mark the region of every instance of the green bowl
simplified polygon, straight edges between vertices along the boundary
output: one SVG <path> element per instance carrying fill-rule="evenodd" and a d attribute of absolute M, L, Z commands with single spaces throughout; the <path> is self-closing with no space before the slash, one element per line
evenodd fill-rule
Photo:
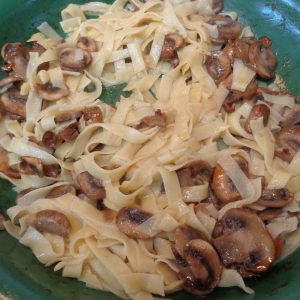
<path fill-rule="evenodd" d="M 41 299 L 85 299 L 102 299 L 115 300 L 119 298 L 111 294 L 86 288 L 82 283 L 72 279 L 62 278 L 60 274 L 54 273 L 53 268 L 44 268 L 33 255 L 29 249 L 19 244 L 5 232 L 0 232 L 0 299 L 28 299 L 32 300 Z M 275 50 L 279 58 L 278 72 L 284 80 L 289 90 L 296 95 L 300 96 L 300 61 L 299 57 L 300 49 L 300 22 L 298 17 L 300 12 L 300 0 L 278 0 L 268 1 L 254 0 L 250 1 L 234 0 L 225 1 L 227 10 L 235 10 L 243 23 L 251 26 L 257 36 L 267 35 L 272 38 Z M 69 3 L 83 3 L 83 0 L 0 0 L 0 45 L 6 42 L 25 41 L 30 35 L 36 31 L 36 26 L 46 21 L 57 29 L 60 18 L 60 11 Z M 236 300 L 265 299 L 269 297 L 273 300 L 280 299 L 296 300 L 300 299 L 300 250 L 272 268 L 269 272 L 262 277 L 246 281 L 248 285 L 256 291 L 255 295 L 247 295 L 236 288 L 220 288 L 206 298 L 213 300 Z M 0 210 L 3 214 L 9 206 L 13 205 L 15 195 L 10 184 L 4 181 L 0 181 Z M 111 102 L 119 95 L 122 87 L 105 90 L 102 96 L 103 100 Z M 194 296 L 182 292 L 171 296 L 174 299 L 183 300 L 194 299 Z"/>

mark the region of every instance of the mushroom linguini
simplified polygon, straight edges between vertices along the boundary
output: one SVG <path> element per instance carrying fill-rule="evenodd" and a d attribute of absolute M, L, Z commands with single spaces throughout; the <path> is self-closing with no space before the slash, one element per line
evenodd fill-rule
<path fill-rule="evenodd" d="M 0 82 L 1 133 L 0 138 L 0 175 L 14 184 L 18 194 L 16 205 L 8 209 L 9 220 L 2 222 L 9 233 L 32 250 L 41 263 L 54 266 L 55 271 L 62 270 L 62 276 L 77 278 L 91 287 L 112 292 L 123 299 L 148 300 L 184 289 L 192 294 L 206 296 L 218 287 L 238 286 L 248 293 L 254 292 L 245 286 L 243 278 L 260 276 L 285 255 L 287 242 L 290 250 L 300 245 L 294 236 L 298 232 L 300 168 L 299 111 L 293 96 L 273 85 L 264 88 L 260 82 L 274 77 L 277 59 L 272 50 L 272 42 L 268 37 L 255 38 L 250 29 L 244 30 L 233 12 L 223 12 L 223 1 L 201 0 L 161 1 L 117 0 L 111 5 L 95 2 L 78 5 L 71 4 L 62 11 L 62 28 L 66 35 L 62 38 L 45 22 L 28 42 L 29 46 L 18 43 L 4 45 L 1 53 L 9 76 Z M 128 98 L 120 97 L 114 106 L 101 101 L 102 86 L 114 86 L 123 83 L 130 94 Z M 91 11 L 96 18 L 88 18 Z"/>

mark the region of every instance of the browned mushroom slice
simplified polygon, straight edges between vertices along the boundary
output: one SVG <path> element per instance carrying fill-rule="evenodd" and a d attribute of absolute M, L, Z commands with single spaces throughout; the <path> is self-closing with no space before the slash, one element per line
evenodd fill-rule
<path fill-rule="evenodd" d="M 290 125 L 294 125 L 300 122 L 300 104 L 295 104 L 297 105 L 294 105 L 292 109 L 291 109 L 287 107 L 284 110 L 283 116 L 284 118 L 284 120 L 279 124 L 283 127 Z"/>
<path fill-rule="evenodd" d="M 217 14 L 221 12 L 224 8 L 224 5 L 223 0 L 213 0 L 212 8 L 215 14 Z"/>
<path fill-rule="evenodd" d="M 103 121 L 103 115 L 101 109 L 98 107 L 86 107 L 83 112 L 84 116 L 84 120 L 85 120 L 87 125 L 89 125 L 95 123 L 102 123 Z"/>
<path fill-rule="evenodd" d="M 185 43 L 183 37 L 177 33 L 170 33 L 165 36 L 165 38 L 160 57 L 160 60 L 165 61 L 169 61 L 178 58 L 177 54 L 177 50 L 183 47 Z"/>
<path fill-rule="evenodd" d="M 38 231 L 42 233 L 49 233 L 57 235 L 64 237 L 68 236 L 71 230 L 71 226 L 70 222 L 67 217 L 63 214 L 57 211 L 53 210 L 44 210 L 30 216 L 28 219 L 28 225 L 33 227 Z"/>
<path fill-rule="evenodd" d="M 250 46 L 249 51 L 249 66 L 255 70 L 260 77 L 266 79 L 272 79 L 275 75 L 275 71 L 277 64 L 277 60 L 276 56 L 272 53 L 272 40 L 267 37 L 262 37 L 256 41 Z"/>
<path fill-rule="evenodd" d="M 57 137 L 56 134 L 51 131 L 46 131 L 48 132 L 45 132 L 42 138 L 42 142 L 43 146 L 47 147 L 48 148 L 53 149 L 56 145 L 57 141 Z"/>
<path fill-rule="evenodd" d="M 240 59 L 246 63 L 250 62 L 249 61 L 249 51 L 250 45 L 254 43 L 254 39 L 237 39 L 235 40 L 229 41 L 226 45 L 223 51 L 227 54 L 231 61 L 232 63 L 234 59 Z"/>
<path fill-rule="evenodd" d="M 2 95 L 0 102 L 0 107 L 5 111 L 12 114 L 20 117 L 20 120 L 25 120 L 26 116 L 26 97 L 20 95 L 20 92 L 14 89 L 12 89 Z"/>
<path fill-rule="evenodd" d="M 8 86 L 10 86 L 14 83 L 20 81 L 20 79 L 16 77 L 10 76 L 5 78 L 4 78 L 0 80 L 0 87 L 2 88 Z"/>
<path fill-rule="evenodd" d="M 254 105 L 251 111 L 249 116 L 246 121 L 244 125 L 245 130 L 249 133 L 251 134 L 252 132 L 250 125 L 250 123 L 252 120 L 256 120 L 260 118 L 263 118 L 263 123 L 265 127 L 268 123 L 270 114 L 270 110 L 268 106 L 264 104 L 257 104 L 255 105 Z"/>
<path fill-rule="evenodd" d="M 156 110 L 154 115 L 153 116 L 149 116 L 145 117 L 141 120 L 141 124 L 143 128 L 143 124 L 144 125 L 148 127 L 156 127 L 154 126 L 162 127 L 162 128 L 166 127 L 166 118 L 167 120 L 166 114 L 162 113 L 161 110 Z"/>
<path fill-rule="evenodd" d="M 57 134 L 57 139 L 60 140 L 67 142 L 69 142 L 73 140 L 78 134 L 78 132 L 79 122 L 74 122 L 62 130 Z"/>
<path fill-rule="evenodd" d="M 221 43 L 222 44 L 229 40 L 236 40 L 239 36 L 241 32 L 241 27 L 239 23 L 239 22 L 233 20 L 230 16 L 219 15 L 215 15 L 211 17 L 211 18 L 208 22 L 208 24 L 215 25 L 217 25 L 218 31 L 219 34 L 218 39 L 213 39 L 212 41 L 217 43 Z"/>
<path fill-rule="evenodd" d="M 190 267 L 182 269 L 179 273 L 179 277 L 183 282 L 184 289 L 191 293 L 199 296 L 203 296 L 211 293 L 220 281 L 223 269 L 222 264 L 218 255 L 215 249 L 207 242 L 200 239 L 190 241 L 185 247 L 184 250 L 184 258 Z"/>
<path fill-rule="evenodd" d="M 91 175 L 90 173 L 86 172 L 81 172 L 77 177 L 77 181 L 79 185 L 82 192 L 89 198 L 93 200 L 97 200 L 105 198 L 106 195 L 105 190 L 102 184 L 101 180 Z"/>
<path fill-rule="evenodd" d="M 119 230 L 126 235 L 132 238 L 141 239 L 145 240 L 151 238 L 149 235 L 139 230 L 138 226 L 145 222 L 154 215 L 152 215 L 152 214 L 137 208 L 129 207 L 123 207 L 118 213 L 116 219 L 116 224 Z"/>
<path fill-rule="evenodd" d="M 56 164 L 45 164 L 47 165 L 43 165 L 43 170 L 44 176 L 49 177 L 56 178 L 59 174 L 61 172 L 61 168 L 60 165 Z"/>
<path fill-rule="evenodd" d="M 282 209 L 276 208 L 268 208 L 258 213 L 258 216 L 263 220 L 261 221 L 265 222 L 265 223 L 270 221 L 277 217 L 283 212 Z"/>
<path fill-rule="evenodd" d="M 26 156 L 21 156 L 20 159 L 21 159 L 20 166 L 20 172 L 29 175 L 33 175 L 37 174 L 38 176 L 43 177 L 44 176 L 43 165 L 42 161 L 39 159 L 34 157 Z"/>
<path fill-rule="evenodd" d="M 184 248 L 186 244 L 192 240 L 199 239 L 206 240 L 206 238 L 202 233 L 195 229 L 187 225 L 182 225 L 180 226 L 175 229 L 174 240 L 175 244 L 174 247 L 178 254 L 182 257 L 184 256 Z"/>
<path fill-rule="evenodd" d="M 83 114 L 82 111 L 66 111 L 68 112 L 63 112 L 59 114 L 55 117 L 55 122 L 57 123 L 61 123 L 73 120 L 80 119 Z"/>
<path fill-rule="evenodd" d="M 275 136 L 277 144 L 281 147 L 281 150 L 279 150 L 275 151 L 275 155 L 288 162 L 291 162 L 295 155 L 300 149 L 300 127 L 295 125 L 288 125 L 280 130 Z"/>
<path fill-rule="evenodd" d="M 91 38 L 86 36 L 83 36 L 79 38 L 77 44 L 77 48 L 82 48 L 80 49 L 86 50 L 90 52 L 96 52 L 98 51 L 98 47 L 96 41 Z"/>
<path fill-rule="evenodd" d="M 34 188 L 28 188 L 26 189 L 25 189 L 18 193 L 16 199 L 16 203 L 18 206 L 19 202 L 20 198 L 21 198 L 30 192 L 36 189 Z"/>
<path fill-rule="evenodd" d="M 20 177 L 20 175 L 19 170 L 12 167 L 8 165 L 9 159 L 7 151 L 1 147 L 0 148 L 0 172 L 7 176 L 8 177 L 14 179 L 19 179 Z"/>
<path fill-rule="evenodd" d="M 46 50 L 42 45 L 35 41 L 35 42 L 32 43 L 32 46 L 30 51 L 33 52 L 37 52 L 39 55 L 43 54 Z"/>
<path fill-rule="evenodd" d="M 69 70 L 76 71 L 82 71 L 88 67 L 91 63 L 92 61 L 92 57 L 89 51 L 83 49 L 77 48 L 65 48 L 60 52 L 59 56 L 59 60 L 62 67 Z"/>
<path fill-rule="evenodd" d="M 256 96 L 258 88 L 258 84 L 256 80 L 254 79 L 249 84 L 244 92 L 236 91 L 230 91 L 230 92 L 224 101 L 223 106 L 224 110 L 229 113 L 234 112 L 235 110 L 235 106 L 236 102 L 244 100 L 250 100 L 254 98 Z M 231 81 L 230 84 L 231 86 Z"/>
<path fill-rule="evenodd" d="M 285 206 L 294 200 L 294 194 L 290 192 L 285 188 L 280 188 L 282 189 L 267 189 L 262 191 L 262 194 L 260 198 L 257 202 L 259 204 L 263 206 L 275 208 L 280 208 Z"/>
<path fill-rule="evenodd" d="M 36 90 L 40 98 L 44 99 L 42 100 L 53 101 L 57 101 L 69 95 L 69 91 L 66 87 L 62 88 L 57 87 L 53 86 L 49 81 L 48 83 L 42 84 L 36 84 Z"/>
<path fill-rule="evenodd" d="M 212 53 L 212 54 L 207 60 L 205 64 L 208 72 L 211 77 L 218 83 L 219 83 L 227 78 L 230 74 L 232 70 L 230 58 L 223 52 L 221 51 L 216 51 Z"/>
<path fill-rule="evenodd" d="M 214 193 L 219 200 L 224 204 L 225 204 L 236 201 L 241 199 L 241 195 L 240 194 L 237 190 L 233 183 L 224 170 L 218 163 L 214 170 L 212 183 L 211 186 Z M 248 165 L 247 161 L 243 158 L 239 156 L 233 156 L 234 160 L 238 163 L 243 172 L 247 175 L 248 173 Z"/>
<path fill-rule="evenodd" d="M 240 272 L 242 276 L 247 277 L 255 275 L 264 272 L 270 268 L 275 259 L 275 248 L 273 239 L 260 218 L 254 213 L 247 209 L 233 208 L 226 212 L 222 219 L 217 222 L 213 234 L 214 239 L 212 241 L 220 256 L 224 266 L 234 268 Z"/>
<path fill-rule="evenodd" d="M 177 173 L 181 188 L 182 187 L 188 187 L 202 184 L 205 182 L 210 182 L 212 175 L 213 170 L 212 169 L 210 165 L 206 162 L 201 160 L 197 160 L 192 162 L 185 166 L 181 169 L 177 171 Z"/>
<path fill-rule="evenodd" d="M 3 58 L 4 61 L 6 62 L 5 71 L 13 71 L 13 76 L 17 77 L 23 80 L 26 78 L 27 65 L 29 60 L 29 56 L 30 48 L 20 43 L 15 43 L 11 44 L 5 44 L 2 48 L 1 54 Z"/>
<path fill-rule="evenodd" d="M 4 216 L 0 213 L 0 231 L 1 231 L 5 230 L 4 222 L 5 220 Z"/>
<path fill-rule="evenodd" d="M 47 196 L 47 198 L 57 198 L 64 195 L 70 193 L 68 194 L 76 195 L 76 190 L 74 186 L 70 184 L 67 184 L 63 185 L 56 187 L 51 190 Z"/>

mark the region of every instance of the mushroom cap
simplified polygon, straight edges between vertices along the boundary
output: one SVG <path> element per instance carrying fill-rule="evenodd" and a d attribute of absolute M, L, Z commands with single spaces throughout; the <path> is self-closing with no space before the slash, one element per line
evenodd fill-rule
<path fill-rule="evenodd" d="M 5 93 L 1 96 L 0 105 L 1 109 L 9 113 L 19 116 L 23 121 L 26 117 L 26 102 L 27 98 L 21 95 L 19 91 L 15 89 L 10 89 Z"/>
<path fill-rule="evenodd" d="M 249 52 L 249 66 L 256 71 L 258 75 L 262 78 L 267 79 L 272 79 L 275 75 L 275 71 L 277 64 L 277 60 L 276 56 L 272 53 L 272 40 L 267 37 L 262 37 L 250 45 Z"/>
<path fill-rule="evenodd" d="M 282 149 L 281 151 L 275 151 L 275 155 L 286 161 L 291 162 L 295 155 L 300 149 L 300 126 L 294 125 L 289 125 L 284 127 L 274 135 L 277 143 Z"/>
<path fill-rule="evenodd" d="M 222 219 L 217 222 L 214 230 L 212 243 L 217 250 L 225 267 L 236 268 L 241 274 L 243 276 L 255 275 L 264 272 L 269 269 L 275 260 L 275 248 L 273 239 L 260 218 L 254 213 L 246 209 L 234 208 L 226 212 Z"/>
<path fill-rule="evenodd" d="M 69 91 L 66 87 L 62 88 L 57 87 L 53 86 L 49 81 L 48 83 L 42 84 L 36 84 L 35 88 L 40 98 L 44 99 L 42 100 L 53 101 L 57 101 L 69 95 Z"/>
<path fill-rule="evenodd" d="M 257 104 L 253 106 L 249 116 L 246 121 L 244 125 L 245 130 L 250 134 L 252 133 L 251 126 L 250 128 L 250 123 L 252 120 L 256 120 L 262 117 L 264 126 L 266 126 L 268 123 L 270 114 L 270 110 L 268 106 L 262 103 L 261 104 Z"/>
<path fill-rule="evenodd" d="M 58 235 L 64 237 L 68 236 L 71 230 L 71 226 L 70 222 L 67 217 L 63 214 L 55 210 L 43 210 L 31 216 L 28 219 L 28 225 L 33 227 L 40 232 L 43 233 L 45 232 Z"/>
<path fill-rule="evenodd" d="M 64 184 L 66 185 L 63 185 L 56 187 L 51 190 L 47 196 L 47 198 L 57 198 L 61 196 L 70 193 L 68 194 L 76 195 L 76 187 L 75 189 L 74 185 L 68 184 Z"/>
<path fill-rule="evenodd" d="M 81 36 L 78 40 L 77 44 L 77 48 L 82 48 L 80 49 L 86 50 L 90 52 L 96 52 L 98 51 L 98 47 L 96 41 L 91 38 L 87 36 Z"/>
<path fill-rule="evenodd" d="M 165 36 L 165 38 L 164 43 L 162 49 L 160 57 L 160 60 L 167 60 L 165 61 L 176 59 L 177 57 L 177 50 L 184 46 L 185 43 L 183 37 L 177 33 L 170 33 Z"/>
<path fill-rule="evenodd" d="M 230 58 L 227 55 L 227 54 L 222 51 L 216 51 L 212 53 L 212 54 L 207 60 L 205 64 L 208 72 L 211 77 L 218 83 L 219 83 L 226 79 L 230 74 L 232 70 Z"/>
<path fill-rule="evenodd" d="M 175 241 L 174 247 L 178 254 L 182 257 L 184 256 L 184 251 L 183 251 L 186 244 L 192 240 L 198 239 L 207 240 L 204 234 L 203 234 L 197 230 L 190 226 L 186 225 L 182 225 L 178 227 L 177 227 L 175 231 L 174 238 L 174 243 Z"/>
<path fill-rule="evenodd" d="M 211 187 L 215 195 L 219 200 L 221 203 L 225 204 L 236 201 L 241 199 L 241 195 L 240 194 L 231 180 L 227 174 L 222 167 L 218 164 L 217 165 L 214 170 L 213 177 L 211 185 Z M 247 175 L 248 175 L 248 163 L 245 159 L 240 156 L 235 155 L 234 157 L 233 155 L 234 160 L 238 163 L 243 172 Z"/>
<path fill-rule="evenodd" d="M 142 239 L 144 240 L 152 238 L 152 237 L 145 233 L 139 230 L 138 226 L 145 222 L 154 215 L 150 213 L 137 208 L 131 207 L 123 207 L 118 213 L 116 219 L 116 224 L 119 230 L 123 233 L 129 237 L 138 239 Z"/>
<path fill-rule="evenodd" d="M 193 161 L 186 165 L 182 168 L 178 170 L 177 169 L 177 173 L 181 188 L 204 184 L 204 182 L 210 182 L 212 175 L 213 171 L 211 167 L 206 161 L 200 160 L 195 160 L 197 161 Z"/>
<path fill-rule="evenodd" d="M 183 258 L 187 261 L 188 267 L 181 269 L 179 273 L 179 277 L 183 282 L 184 289 L 191 293 L 196 295 L 203 296 L 208 294 L 212 292 L 219 282 L 222 274 L 223 268 L 222 264 L 218 255 L 216 251 L 211 244 L 206 241 L 200 239 L 196 239 L 187 243 L 184 248 L 184 252 Z"/>
<path fill-rule="evenodd" d="M 289 190 L 285 188 L 282 188 L 278 189 L 267 189 L 263 190 L 261 196 L 257 202 L 257 204 L 267 207 L 276 208 L 280 208 L 285 206 L 294 200 L 294 194 L 290 192 L 289 191 Z"/>
<path fill-rule="evenodd" d="M 105 198 L 106 195 L 105 190 L 102 184 L 101 180 L 91 175 L 91 174 L 87 172 L 83 172 L 78 175 L 76 179 L 78 184 L 79 185 L 81 190 L 86 196 L 92 200 L 97 200 Z"/>
<path fill-rule="evenodd" d="M 82 71 L 88 67 L 92 62 L 92 57 L 90 52 L 84 49 L 78 48 L 64 48 L 59 54 L 59 59 L 61 66 L 65 69 L 75 71 Z"/>

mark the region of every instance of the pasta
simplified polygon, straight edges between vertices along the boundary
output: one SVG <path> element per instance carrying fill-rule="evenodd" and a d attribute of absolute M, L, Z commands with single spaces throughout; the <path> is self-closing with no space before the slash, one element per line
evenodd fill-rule
<path fill-rule="evenodd" d="M 157 299 L 182 289 L 200 296 L 207 295 L 217 287 L 237 286 L 250 294 L 255 292 L 244 284 L 243 278 L 259 275 L 299 246 L 298 218 L 299 214 L 300 138 L 295 97 L 273 86 L 265 87 L 255 79 L 273 79 L 277 61 L 268 38 L 255 39 L 249 26 L 242 29 L 235 12 L 223 12 L 223 1 L 201 0 L 148 0 L 116 0 L 112 5 L 96 2 L 79 5 L 71 4 L 62 11 L 60 24 L 66 36 L 61 36 L 46 22 L 38 27 L 38 32 L 29 39 L 30 47 L 19 43 L 4 45 L 1 52 L 10 76 L 0 81 L 1 94 L 0 147 L 0 176 L 13 184 L 18 194 L 16 205 L 8 209 L 9 220 L 3 222 L 7 232 L 31 249 L 41 263 L 62 272 L 62 276 L 75 278 L 86 283 L 88 287 L 111 292 L 123 299 Z M 119 96 L 114 106 L 101 101 L 102 88 L 124 84 L 129 97 Z"/>

